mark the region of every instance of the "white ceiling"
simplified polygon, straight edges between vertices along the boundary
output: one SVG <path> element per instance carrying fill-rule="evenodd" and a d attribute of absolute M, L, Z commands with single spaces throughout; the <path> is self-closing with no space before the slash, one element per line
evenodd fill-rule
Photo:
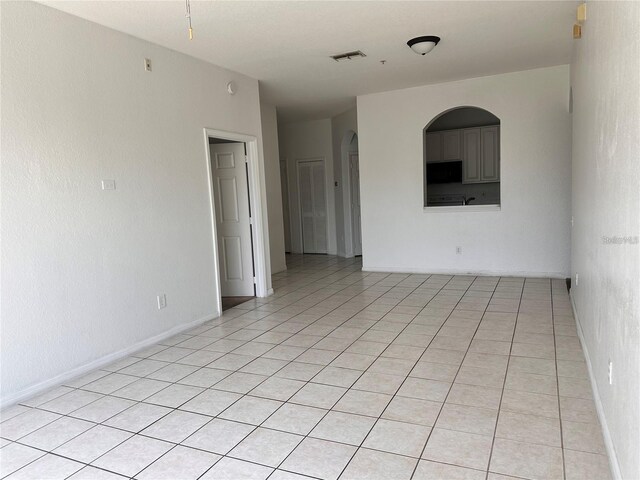
<path fill-rule="evenodd" d="M 239 72 L 260 80 L 263 99 L 276 105 L 281 119 L 286 121 L 335 115 L 351 107 L 357 95 L 420 85 L 568 63 L 572 47 L 571 28 L 574 20 L 576 1 L 254 1 L 192 1 L 191 10 L 195 39 L 188 41 L 184 1 L 46 1 L 47 5 L 129 34 Z M 419 56 L 406 47 L 406 40 L 419 35 L 439 35 L 443 40 L 429 55 Z M 328 56 L 358 49 L 366 53 L 367 58 L 337 63 Z"/>

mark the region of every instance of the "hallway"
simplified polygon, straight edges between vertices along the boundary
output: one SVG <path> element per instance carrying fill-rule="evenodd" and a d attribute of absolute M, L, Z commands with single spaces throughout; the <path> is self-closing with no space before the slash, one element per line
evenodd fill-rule
<path fill-rule="evenodd" d="M 287 271 L 273 276 L 274 296 L 252 300 L 224 312 L 221 317 L 2 412 L 1 478 L 112 478 L 133 477 L 141 479 L 177 478 L 328 479 L 506 479 L 503 475 L 532 479 L 608 479 L 609 469 L 583 356 L 563 279 L 361 273 L 361 260 L 319 255 L 289 255 Z"/>

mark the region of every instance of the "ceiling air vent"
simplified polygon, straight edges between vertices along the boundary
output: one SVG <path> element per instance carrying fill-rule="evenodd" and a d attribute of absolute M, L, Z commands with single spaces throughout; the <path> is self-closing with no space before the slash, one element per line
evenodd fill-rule
<path fill-rule="evenodd" d="M 363 58 L 367 56 L 361 51 L 360 50 L 334 55 L 330 57 L 335 60 L 337 62 L 345 60 L 350 60 L 355 59 L 360 57 Z"/>

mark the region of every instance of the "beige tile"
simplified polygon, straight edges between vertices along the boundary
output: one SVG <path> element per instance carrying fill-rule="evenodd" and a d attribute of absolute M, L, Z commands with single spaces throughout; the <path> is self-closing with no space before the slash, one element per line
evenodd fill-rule
<path fill-rule="evenodd" d="M 133 477 L 172 448 L 172 444 L 167 442 L 141 436 L 135 435 L 93 462 L 93 465 L 126 476 Z"/>
<path fill-rule="evenodd" d="M 384 452 L 360 448 L 351 460 L 343 473 L 340 477 L 341 480 L 387 480 L 391 478 L 399 480 L 410 479 L 418 459 L 416 459 Z"/>
<path fill-rule="evenodd" d="M 596 423 L 591 423 L 573 422 L 562 419 L 562 432 L 564 448 L 578 451 L 602 454 L 606 454 L 606 450 L 600 425 Z"/>
<path fill-rule="evenodd" d="M 312 383 L 317 383 L 347 388 L 351 387 L 362 374 L 362 371 L 337 367 L 327 366 L 312 379 Z"/>
<path fill-rule="evenodd" d="M 318 439 L 306 438 L 298 446 L 281 465 L 282 469 L 310 476 L 331 480 L 336 480 L 349 461 L 356 450 L 356 447 L 327 441 Z"/>
<path fill-rule="evenodd" d="M 453 382 L 458 370 L 458 365 L 450 365 L 419 361 L 411 371 L 410 376 L 420 378 L 435 380 L 446 382 Z"/>
<path fill-rule="evenodd" d="M 65 479 L 82 468 L 83 464 L 51 454 L 47 454 L 31 463 L 9 476 L 8 479 L 15 480 L 48 479 L 46 480 Z"/>
<path fill-rule="evenodd" d="M 144 480 L 174 480 L 179 478 L 186 480 L 194 480 L 198 478 L 219 460 L 221 457 L 212 453 L 185 447 L 178 445 L 137 475 L 135 479 Z"/>
<path fill-rule="evenodd" d="M 377 417 L 383 412 L 391 400 L 392 396 L 385 394 L 361 391 L 350 389 L 346 393 L 338 402 L 333 409 L 344 412 Z"/>
<path fill-rule="evenodd" d="M 375 422 L 375 418 L 353 414 L 331 411 L 323 418 L 309 434 L 310 438 L 311 437 L 359 446 L 363 441 L 371 429 Z"/>
<path fill-rule="evenodd" d="M 204 480 L 235 480 L 239 479 L 248 480 L 266 480 L 273 471 L 273 468 L 267 467 L 244 461 L 226 457 L 220 460 L 199 479 Z"/>
<path fill-rule="evenodd" d="M 344 388 L 333 386 L 308 383 L 293 396 L 290 400 L 290 402 L 320 408 L 331 409 L 347 390 Z"/>
<path fill-rule="evenodd" d="M 443 403 L 430 401 L 396 396 L 389 404 L 382 415 L 382 418 L 410 423 L 433 426 Z"/>
<path fill-rule="evenodd" d="M 282 402 L 250 396 L 245 396 L 236 402 L 218 416 L 224 419 L 256 425 L 260 425 L 265 420 L 282 405 Z"/>
<path fill-rule="evenodd" d="M 398 390 L 397 395 L 402 396 L 427 400 L 442 402 L 445 400 L 451 386 L 451 383 L 437 381 L 433 380 L 414 378 L 407 378 L 402 385 L 402 387 Z"/>
<path fill-rule="evenodd" d="M 552 376 L 556 376 L 556 365 L 554 361 L 549 359 L 543 359 L 524 357 L 515 357 L 511 356 L 509 363 L 509 372 L 517 372 L 535 374 Z"/>
<path fill-rule="evenodd" d="M 608 457 L 605 455 L 567 450 L 565 450 L 566 480 L 610 480 L 612 477 Z"/>
<path fill-rule="evenodd" d="M 30 463 L 42 456 L 45 455 L 45 452 L 23 445 L 16 443 L 11 444 L 0 448 L 0 478 L 4 478 L 10 474 Z"/>
<path fill-rule="evenodd" d="M 558 387 L 560 396 L 585 399 L 589 400 L 593 398 L 592 390 L 590 381 L 588 379 L 567 377 L 558 377 Z"/>
<path fill-rule="evenodd" d="M 263 424 L 264 427 L 280 430 L 287 432 L 305 435 L 309 433 L 327 412 L 326 410 L 300 405 L 286 403 L 268 418 Z"/>
<path fill-rule="evenodd" d="M 412 480 L 485 480 L 485 472 L 481 470 L 476 470 L 458 466 L 424 460 L 420 460 Z"/>
<path fill-rule="evenodd" d="M 593 400 L 565 397 L 560 397 L 560 406 L 562 418 L 563 420 L 586 423 L 598 424 L 599 422 L 595 406 Z"/>
<path fill-rule="evenodd" d="M 186 446 L 208 451 L 221 455 L 225 455 L 253 431 L 255 427 L 246 424 L 219 419 L 214 419 L 187 438 L 183 443 Z"/>
<path fill-rule="evenodd" d="M 422 456 L 423 459 L 471 468 L 485 470 L 488 464 L 491 450 L 492 438 L 487 436 L 435 428 L 433 431 Z"/>
<path fill-rule="evenodd" d="M 54 453 L 85 463 L 89 463 L 107 452 L 132 436 L 132 434 L 118 429 L 98 425 L 78 436 L 54 450 Z"/>
<path fill-rule="evenodd" d="M 470 385 L 454 383 L 445 402 L 461 405 L 493 409 L 498 410 L 502 395 L 502 390 L 500 389 L 474 385 Z"/>
<path fill-rule="evenodd" d="M 358 390 L 388 394 L 394 395 L 400 386 L 405 380 L 406 376 L 392 375 L 368 371 L 363 373 L 361 377 L 355 383 L 352 388 Z"/>
<path fill-rule="evenodd" d="M 175 410 L 142 431 L 141 434 L 151 437 L 175 443 L 180 443 L 205 424 L 210 421 L 210 417 L 193 413 L 186 412 Z"/>
<path fill-rule="evenodd" d="M 364 447 L 404 455 L 415 457 L 419 457 L 431 431 L 431 427 L 382 419 L 379 419 L 367 437 L 363 444 Z"/>
<path fill-rule="evenodd" d="M 273 467 L 278 466 L 300 442 L 304 437 L 292 434 L 263 428 L 257 428 L 228 454 L 231 457 L 262 464 Z"/>
<path fill-rule="evenodd" d="M 524 392 L 537 393 L 551 395 L 557 395 L 558 391 L 557 384 L 557 378 L 554 376 L 542 375 L 530 373 L 526 373 L 510 370 L 507 374 L 505 385 L 505 389 L 520 391 Z"/>
<path fill-rule="evenodd" d="M 496 410 L 446 403 L 442 409 L 436 423 L 436 428 L 460 431 L 484 435 L 493 436 L 495 428 L 498 413 Z"/>
<path fill-rule="evenodd" d="M 489 470 L 496 473 L 530 479 L 551 480 L 561 480 L 563 476 L 562 450 L 559 448 L 513 441 L 496 437 Z"/>
<path fill-rule="evenodd" d="M 241 394 L 230 392 L 209 389 L 202 392 L 180 407 L 181 410 L 212 416 L 216 416 L 242 397 Z"/>
<path fill-rule="evenodd" d="M 43 427 L 20 439 L 21 443 L 47 451 L 51 451 L 64 443 L 81 434 L 95 425 L 93 423 L 82 420 L 66 417 L 62 417 Z"/>
<path fill-rule="evenodd" d="M 475 385 L 496 388 L 502 388 L 504 383 L 505 373 L 496 373 L 486 369 L 482 368 L 462 366 L 454 382 L 454 383 L 458 383 L 470 385 Z"/>
<path fill-rule="evenodd" d="M 501 406 L 501 410 L 526 414 L 543 416 L 553 418 L 559 418 L 558 397 L 556 396 L 509 390 L 504 390 Z"/>
<path fill-rule="evenodd" d="M 497 429 L 495 436 L 498 438 L 504 438 L 517 441 L 557 447 L 561 447 L 560 430 L 560 423 L 558 419 L 539 416 L 502 411 L 499 416 Z"/>

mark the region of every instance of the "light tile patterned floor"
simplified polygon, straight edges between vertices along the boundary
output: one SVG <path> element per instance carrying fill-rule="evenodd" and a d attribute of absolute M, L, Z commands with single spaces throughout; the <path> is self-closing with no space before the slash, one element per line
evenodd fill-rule
<path fill-rule="evenodd" d="M 0 477 L 96 479 L 131 477 L 142 479 L 293 479 L 313 477 L 327 479 L 509 479 L 609 479 L 608 463 L 564 281 L 544 279 L 363 273 L 358 260 L 324 256 L 289 256 L 289 271 L 274 276 L 275 296 L 253 300 L 226 312 L 222 317 L 1 412 Z"/>

